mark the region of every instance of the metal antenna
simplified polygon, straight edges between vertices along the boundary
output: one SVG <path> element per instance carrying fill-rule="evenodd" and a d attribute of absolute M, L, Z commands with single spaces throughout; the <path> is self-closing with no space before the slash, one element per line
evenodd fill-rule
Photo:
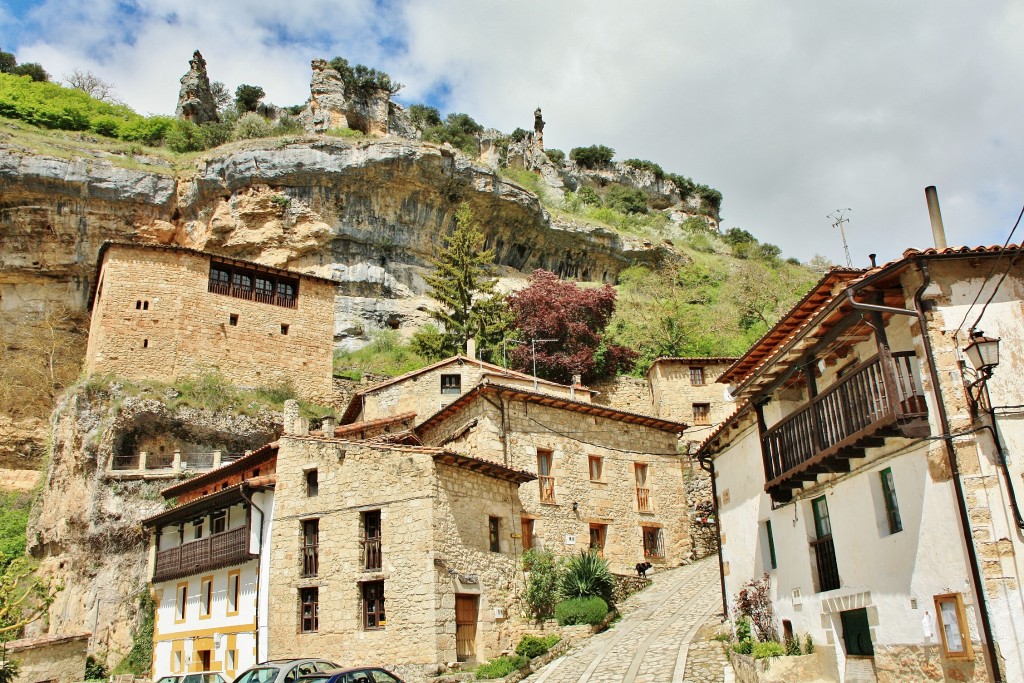
<path fill-rule="evenodd" d="M 847 266 L 852 268 L 852 261 L 845 234 L 844 224 L 850 221 L 845 217 L 845 213 L 853 210 L 849 208 L 837 209 L 826 216 L 833 221 L 832 226 L 840 231 L 846 258 Z"/>

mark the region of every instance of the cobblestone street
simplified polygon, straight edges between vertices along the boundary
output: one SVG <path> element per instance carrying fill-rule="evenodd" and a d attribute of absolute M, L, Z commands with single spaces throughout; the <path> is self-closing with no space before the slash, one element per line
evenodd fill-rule
<path fill-rule="evenodd" d="M 554 661 L 525 680 L 533 683 L 727 683 L 725 676 L 726 658 L 719 643 L 710 639 L 717 631 L 721 597 L 717 564 L 713 556 L 685 567 L 668 570 L 654 575 L 652 586 L 632 596 L 619 607 L 623 618 L 609 630 L 588 640 Z"/>

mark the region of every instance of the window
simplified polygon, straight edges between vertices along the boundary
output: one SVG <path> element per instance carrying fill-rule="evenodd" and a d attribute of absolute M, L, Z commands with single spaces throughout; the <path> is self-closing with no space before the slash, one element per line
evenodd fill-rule
<path fill-rule="evenodd" d="M 227 610 L 228 615 L 237 615 L 239 611 L 240 583 L 240 572 L 236 570 L 228 573 Z"/>
<path fill-rule="evenodd" d="M 318 631 L 318 621 L 319 589 L 316 587 L 300 588 L 300 629 L 302 633 L 310 633 Z"/>
<path fill-rule="evenodd" d="M 885 468 L 880 472 L 880 476 L 884 502 L 890 534 L 894 534 L 898 532 L 902 531 L 902 524 L 894 485 L 893 476 L 890 468 Z"/>
<path fill-rule="evenodd" d="M 142 304 L 141 300 L 137 300 L 135 306 L 136 310 L 141 310 L 141 306 Z"/>
<path fill-rule="evenodd" d="M 211 532 L 212 534 L 221 533 L 226 531 L 227 523 L 227 516 L 226 511 L 222 510 L 211 514 L 210 518 Z"/>
<path fill-rule="evenodd" d="M 777 569 L 777 560 L 773 535 L 772 525 L 770 520 L 765 520 L 764 525 L 766 546 L 768 551 L 768 566 L 772 569 Z"/>
<path fill-rule="evenodd" d="M 826 498 L 822 496 L 811 501 L 816 537 L 810 544 L 814 555 L 817 578 L 817 592 L 823 592 L 840 588 L 841 584 L 837 563 L 829 513 Z"/>
<path fill-rule="evenodd" d="M 646 463 L 634 463 L 635 473 L 636 491 L 638 507 L 638 511 L 643 512 L 650 512 L 652 509 L 650 498 L 650 489 L 648 485 L 649 467 Z"/>
<path fill-rule="evenodd" d="M 201 581 L 200 610 L 200 617 L 209 617 L 211 613 L 212 603 L 212 591 L 213 577 L 204 577 Z"/>
<path fill-rule="evenodd" d="M 496 517 L 488 517 L 488 532 L 489 548 L 491 552 L 500 552 L 500 518 Z"/>
<path fill-rule="evenodd" d="M 187 594 L 188 586 L 187 582 L 176 585 L 176 621 L 183 621 L 186 616 Z"/>
<path fill-rule="evenodd" d="M 534 546 L 533 540 L 534 530 L 534 519 L 523 518 L 521 519 L 522 541 L 522 549 L 525 551 L 533 548 Z"/>
<path fill-rule="evenodd" d="M 814 516 L 816 536 L 818 540 L 831 536 L 831 531 L 830 518 L 826 498 L 823 496 L 812 500 L 812 508 Z"/>
<path fill-rule="evenodd" d="M 603 457 L 592 455 L 588 457 L 589 467 L 589 476 L 591 481 L 601 481 L 602 479 Z"/>
<path fill-rule="evenodd" d="M 457 395 L 461 394 L 461 375 L 455 374 L 443 374 L 440 379 L 441 383 L 441 395 Z"/>
<path fill-rule="evenodd" d="M 183 652 L 179 650 L 175 650 L 173 654 L 174 655 L 173 659 L 172 672 L 183 672 Z"/>
<path fill-rule="evenodd" d="M 280 326 L 280 331 L 281 335 L 288 335 L 289 328 L 289 324 L 283 324 L 283 322 Z"/>
<path fill-rule="evenodd" d="M 607 530 L 607 525 L 597 524 L 589 524 L 589 548 L 602 556 L 605 547 L 605 543 Z"/>
<path fill-rule="evenodd" d="M 148 348 L 148 339 L 143 339 L 143 342 L 142 347 L 144 348 Z"/>
<path fill-rule="evenodd" d="M 205 519 L 201 518 L 193 520 L 194 534 L 194 539 L 202 539 L 204 530 L 203 528 Z"/>
<path fill-rule="evenodd" d="M 973 649 L 962 596 L 959 592 L 934 596 L 934 601 L 943 648 L 947 657 L 952 658 L 973 659 Z"/>
<path fill-rule="evenodd" d="M 362 583 L 363 622 L 364 628 L 369 629 L 382 628 L 386 626 L 384 587 L 384 581 L 375 581 Z"/>
<path fill-rule="evenodd" d="M 232 326 L 237 326 L 239 317 L 238 314 L 230 314 L 229 317 L 229 324 Z"/>
<path fill-rule="evenodd" d="M 645 558 L 662 558 L 665 556 L 662 530 L 660 527 L 642 527 L 643 546 Z"/>
<path fill-rule="evenodd" d="M 298 287 L 298 280 L 283 274 L 268 273 L 257 269 L 227 263 L 211 262 L 208 287 L 208 292 L 287 307 L 295 309 Z"/>
<path fill-rule="evenodd" d="M 143 310 L 148 310 L 149 308 L 149 302 L 147 301 L 143 301 Z"/>
<path fill-rule="evenodd" d="M 257 276 L 255 279 L 255 290 L 256 300 L 267 303 L 274 303 L 274 284 L 273 280 Z"/>
<path fill-rule="evenodd" d="M 363 530 L 363 571 L 379 571 L 382 567 L 382 527 L 380 510 L 372 510 L 361 513 L 361 519 Z"/>
<path fill-rule="evenodd" d="M 540 502 L 545 503 L 555 503 L 555 495 L 554 488 L 555 482 L 552 473 L 552 467 L 553 453 L 549 450 L 537 449 L 538 474 L 538 478 L 540 490 Z"/>
<path fill-rule="evenodd" d="M 303 541 L 302 542 L 302 576 L 307 577 L 316 576 L 318 573 L 318 550 L 319 520 L 306 520 L 302 522 Z"/>
<path fill-rule="evenodd" d="M 307 497 L 314 497 L 318 495 L 318 470 L 314 468 L 315 469 L 310 469 L 305 472 L 306 494 Z"/>
<path fill-rule="evenodd" d="M 710 403 L 694 403 L 692 406 L 694 424 L 699 425 L 710 425 Z"/>
<path fill-rule="evenodd" d="M 704 368 L 700 366 L 689 367 L 689 372 L 691 384 L 697 386 L 705 384 Z"/>
<path fill-rule="evenodd" d="M 232 276 L 232 292 L 245 295 L 250 293 L 253 287 L 253 277 L 243 272 L 234 272 Z M 248 296 L 244 296 L 243 298 L 248 298 Z"/>
<path fill-rule="evenodd" d="M 237 650 L 227 650 L 227 671 L 229 674 L 234 672 L 237 667 Z"/>

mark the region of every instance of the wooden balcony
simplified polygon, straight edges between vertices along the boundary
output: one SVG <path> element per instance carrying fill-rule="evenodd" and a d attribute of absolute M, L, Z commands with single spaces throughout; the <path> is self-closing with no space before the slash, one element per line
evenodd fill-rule
<path fill-rule="evenodd" d="M 555 503 L 555 478 L 552 476 L 539 475 L 538 477 L 540 502 L 545 503 Z"/>
<path fill-rule="evenodd" d="M 865 457 L 865 449 L 881 446 L 888 437 L 923 437 L 929 434 L 926 404 L 917 374 L 916 359 L 912 353 L 878 355 L 852 368 L 834 384 L 762 434 L 761 441 L 766 481 L 765 489 L 778 503 L 791 500 L 793 490 L 800 488 L 804 481 L 814 481 L 820 473 L 851 471 L 850 459 Z"/>
<path fill-rule="evenodd" d="M 363 538 L 363 571 L 380 571 L 382 568 L 382 559 L 381 538 L 377 536 Z"/>
<path fill-rule="evenodd" d="M 249 525 L 186 543 L 174 548 L 157 552 L 153 582 L 169 580 L 231 565 L 243 563 L 257 556 L 249 552 Z"/>
<path fill-rule="evenodd" d="M 817 592 L 821 592 L 838 589 L 840 585 L 840 578 L 836 558 L 833 539 L 831 535 L 812 541 L 810 545 L 814 552 L 818 579 Z"/>
<path fill-rule="evenodd" d="M 650 489 L 643 487 L 637 487 L 636 491 L 638 507 L 638 512 L 649 512 L 653 511 L 650 501 Z"/>

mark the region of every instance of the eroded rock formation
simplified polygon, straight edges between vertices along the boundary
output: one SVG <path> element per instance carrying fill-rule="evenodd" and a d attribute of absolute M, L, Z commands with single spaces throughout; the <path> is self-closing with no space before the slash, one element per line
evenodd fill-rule
<path fill-rule="evenodd" d="M 176 112 L 178 118 L 198 124 L 218 121 L 217 107 L 211 89 L 206 67 L 206 63 L 199 50 L 196 49 L 190 62 L 190 69 L 180 80 L 181 85 Z"/>
<path fill-rule="evenodd" d="M 339 128 L 356 130 L 369 135 L 382 135 L 389 134 L 416 139 L 416 130 L 402 107 L 390 101 L 390 95 L 385 89 L 377 89 L 367 93 L 349 93 L 340 74 L 323 59 L 316 59 L 311 62 L 312 74 L 310 89 L 311 93 L 305 109 L 299 115 L 299 121 L 308 132 L 317 133 Z"/>

